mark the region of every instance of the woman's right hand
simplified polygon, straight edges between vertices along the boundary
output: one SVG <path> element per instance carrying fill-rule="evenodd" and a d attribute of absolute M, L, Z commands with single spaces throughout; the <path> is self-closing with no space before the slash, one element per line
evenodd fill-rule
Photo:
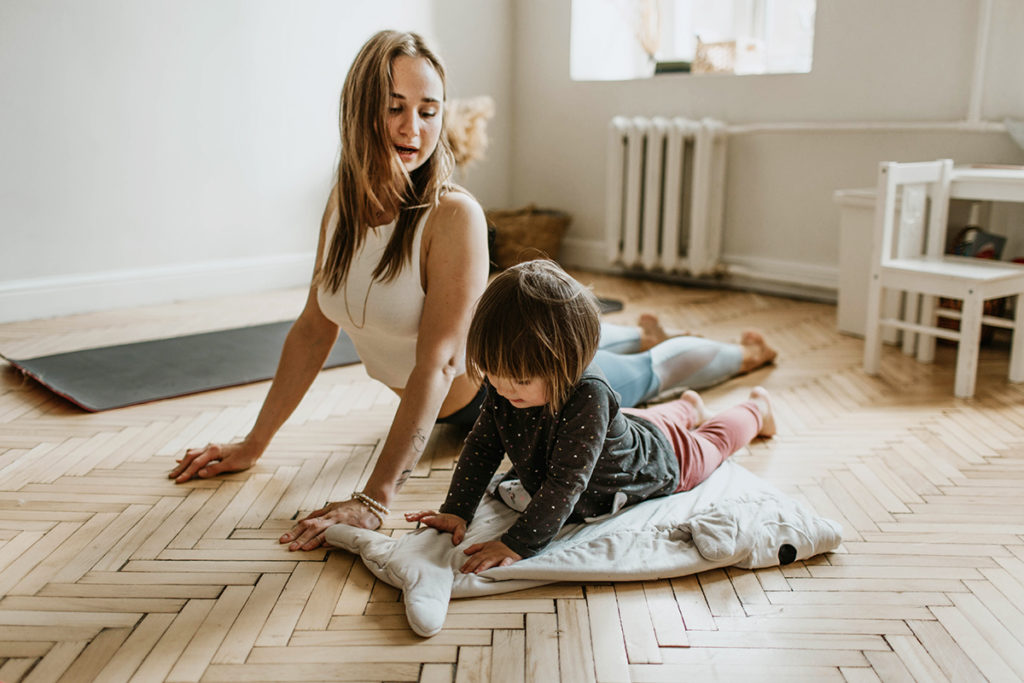
<path fill-rule="evenodd" d="M 448 513 L 439 513 L 432 510 L 404 514 L 407 522 L 418 522 L 443 532 L 451 533 L 453 545 L 459 545 L 465 537 L 467 526 L 465 520 L 456 515 Z"/>
<path fill-rule="evenodd" d="M 225 472 L 236 472 L 248 469 L 259 459 L 262 451 L 243 442 L 227 444 L 209 444 L 205 447 L 189 449 L 168 476 L 178 483 L 183 483 L 195 478 L 209 478 Z"/>

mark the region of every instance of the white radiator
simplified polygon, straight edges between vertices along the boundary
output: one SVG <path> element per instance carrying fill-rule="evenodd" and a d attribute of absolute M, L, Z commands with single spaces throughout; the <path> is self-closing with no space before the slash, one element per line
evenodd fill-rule
<path fill-rule="evenodd" d="M 606 242 L 609 262 L 627 267 L 669 273 L 683 273 L 696 277 L 715 273 L 719 265 L 724 194 L 726 133 L 724 124 L 708 119 L 697 121 L 678 118 L 638 118 L 616 117 L 610 122 L 607 164 Z"/>

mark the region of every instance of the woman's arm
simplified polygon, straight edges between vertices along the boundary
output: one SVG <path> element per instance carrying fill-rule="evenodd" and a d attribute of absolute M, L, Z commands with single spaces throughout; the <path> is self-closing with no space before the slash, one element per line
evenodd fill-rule
<path fill-rule="evenodd" d="M 444 196 L 425 227 L 425 300 L 417 338 L 416 363 L 402 394 L 397 411 L 376 464 L 364 488 L 364 494 L 389 507 L 395 494 L 411 473 L 422 454 L 440 409 L 455 377 L 465 372 L 465 345 L 473 309 L 487 282 L 488 262 L 485 217 L 476 201 L 461 192 L 451 192 Z M 354 523 L 352 515 L 358 510 L 364 520 L 366 511 L 361 504 L 332 504 L 306 518 L 280 539 L 292 549 L 312 549 L 322 544 L 324 531 L 337 522 Z"/>
<path fill-rule="evenodd" d="M 321 313 L 316 297 L 316 287 L 311 285 L 304 308 L 287 335 L 270 389 L 255 423 L 248 435 L 240 442 L 225 444 L 210 444 L 201 448 L 189 449 L 169 476 L 180 484 L 195 477 L 206 478 L 225 472 L 241 471 L 252 466 L 262 454 L 273 437 L 300 402 L 322 367 L 337 338 L 339 328 Z M 335 194 L 332 190 L 322 221 L 315 263 L 321 263 L 329 221 L 334 220 L 336 208 Z"/>

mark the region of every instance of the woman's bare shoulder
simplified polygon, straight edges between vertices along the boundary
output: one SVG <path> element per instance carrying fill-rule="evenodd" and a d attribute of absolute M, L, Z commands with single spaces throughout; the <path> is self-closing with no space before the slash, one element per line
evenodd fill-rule
<path fill-rule="evenodd" d="M 483 218 L 483 210 L 475 197 L 463 188 L 457 186 L 442 195 L 439 199 L 437 207 L 439 214 L 466 219 Z"/>
<path fill-rule="evenodd" d="M 447 192 L 441 196 L 429 219 L 425 236 L 430 239 L 436 236 L 446 240 L 455 239 L 457 235 L 469 235 L 486 232 L 486 219 L 482 208 L 477 200 L 469 193 L 460 189 L 456 189 Z"/>

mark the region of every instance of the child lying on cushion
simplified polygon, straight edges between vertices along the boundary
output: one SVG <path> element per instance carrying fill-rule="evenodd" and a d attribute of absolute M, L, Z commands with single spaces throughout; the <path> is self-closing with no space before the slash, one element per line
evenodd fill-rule
<path fill-rule="evenodd" d="M 751 392 L 749 400 L 708 419 L 700 395 L 690 390 L 677 400 L 645 409 L 620 409 L 617 397 L 593 361 L 600 334 L 599 309 L 593 294 L 551 261 L 535 260 L 509 268 L 494 279 L 481 298 L 470 327 L 467 349 L 467 369 L 486 380 L 487 392 L 480 415 L 466 441 L 441 510 L 407 513 L 406 518 L 452 534 L 452 543 L 458 546 L 492 477 L 507 453 L 517 478 L 531 498 L 520 517 L 500 539 L 472 545 L 464 551 L 470 557 L 460 571 L 476 573 L 540 553 L 567 522 L 605 514 L 627 504 L 691 489 L 703 481 L 730 455 L 757 436 L 773 436 L 775 429 L 768 393 L 758 386 Z"/>

